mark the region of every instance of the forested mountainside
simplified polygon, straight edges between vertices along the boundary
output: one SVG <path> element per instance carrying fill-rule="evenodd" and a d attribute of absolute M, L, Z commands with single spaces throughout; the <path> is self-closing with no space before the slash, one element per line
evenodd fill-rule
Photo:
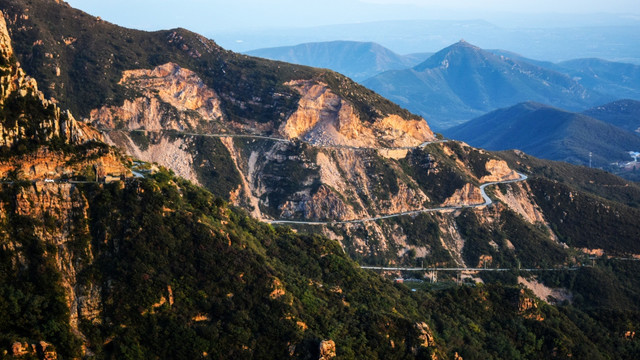
<path fill-rule="evenodd" d="M 467 142 L 472 145 L 490 150 L 518 149 L 535 156 L 552 160 L 564 161 L 575 164 L 588 166 L 591 160 L 592 166 L 605 168 L 613 172 L 620 169 L 609 164 L 621 162 L 628 162 L 632 160 L 629 152 L 640 148 L 640 137 L 629 131 L 606 122 L 579 113 L 575 113 L 542 104 L 527 102 L 491 112 L 445 131 L 446 135 Z"/>
<path fill-rule="evenodd" d="M 2 357 L 187 358 L 419 358 L 458 359 L 575 357 L 579 358 L 636 357 L 640 345 L 635 334 L 639 325 L 637 262 L 604 257 L 591 262 L 586 253 L 628 258 L 638 253 L 637 185 L 581 168 L 565 168 L 520 154 L 492 154 L 455 141 L 437 142 L 426 124 L 396 108 L 396 113 L 377 112 L 369 118 L 359 110 L 389 103 L 377 97 L 361 106 L 331 81 L 292 78 L 277 86 L 298 94 L 281 123 L 267 121 L 264 129 L 250 121 L 260 115 L 245 104 L 247 118 L 230 118 L 221 92 L 203 82 L 205 76 L 174 61 L 121 71 L 110 87 L 125 94 L 122 99 L 87 107 L 82 117 L 100 127 L 101 132 L 61 110 L 64 103 L 47 99 L 19 66 L 29 60 L 11 49 L 20 33 L 54 27 L 41 8 L 60 9 L 50 14 L 76 14 L 64 20 L 101 22 L 57 1 L 1 1 L 10 32 L 0 25 L 4 91 L 1 103 L 3 133 L 0 204 L 0 342 Z M 359 263 L 415 265 L 419 261 L 441 266 L 509 268 L 513 271 L 473 273 L 473 285 L 456 286 L 441 272 L 442 286 L 425 286 L 416 292 L 358 267 Z M 193 169 L 193 179 L 216 194 L 172 175 L 170 171 L 133 160 L 103 140 L 151 160 L 154 155 L 176 170 Z M 287 219 L 314 220 L 321 225 L 301 225 L 298 231 L 253 220 L 248 211 L 268 220 Z M 515 170 L 529 174 L 529 180 L 486 187 L 493 201 L 485 206 L 479 185 L 520 179 Z M 558 268 L 557 272 L 527 273 L 519 267 Z M 395 216 L 398 211 L 441 209 L 412 216 Z M 113 28 L 126 34 L 128 30 L 105 24 L 101 36 Z M 268 69 L 291 65 L 264 61 Z M 255 183 L 254 173 L 272 174 Z M 581 175 L 574 185 L 566 174 Z M 368 218 L 386 214 L 392 217 L 372 221 Z M 40 88 L 53 89 L 45 77 Z M 261 75 L 246 84 L 262 84 Z M 38 22 L 32 28 L 17 20 Z M 551 297 L 538 290 L 552 288 Z"/>
<path fill-rule="evenodd" d="M 628 99 L 624 99 L 591 108 L 583 112 L 583 114 L 636 133 L 639 133 L 640 125 L 640 101 Z"/>

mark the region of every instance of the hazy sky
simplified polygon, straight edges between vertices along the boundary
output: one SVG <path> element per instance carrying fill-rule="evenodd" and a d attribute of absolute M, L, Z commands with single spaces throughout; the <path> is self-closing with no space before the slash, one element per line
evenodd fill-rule
<path fill-rule="evenodd" d="M 251 28 L 293 27 L 362 22 L 381 20 L 420 19 L 475 19 L 482 18 L 492 21 L 509 20 L 507 13 L 529 14 L 552 13 L 597 13 L 640 14 L 639 0 L 450 0 L 369 0 L 232 0 L 225 1 L 209 0 L 66 0 L 73 6 L 120 25 L 130 27 L 149 30 L 183 27 L 205 34 Z"/>

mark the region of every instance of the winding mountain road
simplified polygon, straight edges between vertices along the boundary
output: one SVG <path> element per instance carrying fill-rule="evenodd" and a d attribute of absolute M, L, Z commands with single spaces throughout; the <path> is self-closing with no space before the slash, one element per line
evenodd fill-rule
<path fill-rule="evenodd" d="M 580 267 L 575 266 L 571 267 L 551 268 L 517 268 L 519 269 L 511 268 L 467 268 L 463 267 L 449 268 L 434 267 L 430 268 L 426 267 L 397 267 L 375 266 L 359 266 L 363 269 L 386 271 L 416 271 L 420 272 L 437 271 L 461 271 L 476 272 L 480 271 L 501 272 L 511 271 L 515 270 L 527 272 L 550 271 L 574 271 L 579 269 Z"/>
<path fill-rule="evenodd" d="M 493 203 L 492 199 L 486 194 L 485 188 L 492 185 L 518 182 L 527 180 L 528 176 L 518 173 L 520 177 L 519 179 L 491 182 L 481 184 L 480 189 L 484 202 L 479 204 L 439 207 L 416 210 L 360 219 L 337 221 L 309 221 L 287 220 L 271 220 L 263 219 L 264 222 L 272 224 L 307 225 L 330 225 L 360 223 L 373 221 L 408 215 L 416 215 L 422 213 L 451 211 L 464 208 L 473 208 L 487 206 Z M 352 149 L 406 150 L 418 148 L 423 148 L 430 144 L 437 143 L 445 143 L 451 141 L 447 139 L 440 139 L 424 142 L 417 146 L 407 147 L 390 147 L 386 148 L 382 147 L 364 147 L 344 145 L 331 145 L 311 143 L 305 140 L 297 139 L 300 141 L 316 147 L 327 148 Z M 220 133 L 208 134 L 172 131 L 167 133 L 179 135 L 213 137 L 221 138 L 225 137 L 262 139 L 280 142 L 293 142 L 293 140 L 262 135 L 244 134 L 224 134 Z M 100 131 L 107 132 L 116 131 L 111 129 L 99 129 Z M 129 131 L 152 132 L 144 130 L 129 130 Z"/>
<path fill-rule="evenodd" d="M 421 213 L 436 212 L 451 211 L 464 208 L 476 208 L 490 205 L 494 202 L 486 193 L 485 188 L 492 185 L 512 183 L 524 181 L 528 179 L 526 175 L 519 172 L 520 178 L 516 179 L 501 181 L 489 182 L 481 185 L 480 189 L 484 202 L 482 203 L 470 205 L 462 205 L 430 208 L 410 211 L 360 219 L 337 221 L 307 221 L 285 220 L 262 220 L 265 222 L 272 224 L 310 225 L 331 225 L 346 224 L 361 223 L 396 217 L 410 215 L 416 215 Z"/>
<path fill-rule="evenodd" d="M 209 134 L 173 131 L 161 131 L 137 130 L 119 130 L 100 128 L 99 131 L 104 132 L 127 131 L 134 132 L 157 133 L 163 133 L 180 135 L 209 137 L 220 138 L 226 137 L 235 138 L 244 138 L 268 140 L 279 142 L 293 143 L 295 140 L 263 135 L 245 134 L 237 134 L 215 133 Z M 309 145 L 320 148 L 341 149 L 366 150 L 370 150 L 374 149 L 379 150 L 409 150 L 417 148 L 423 148 L 429 144 L 438 143 L 443 143 L 451 141 L 447 139 L 439 139 L 431 141 L 427 141 L 417 146 L 385 147 L 356 146 L 350 145 L 339 145 L 315 143 L 301 139 L 296 139 L 296 140 Z"/>

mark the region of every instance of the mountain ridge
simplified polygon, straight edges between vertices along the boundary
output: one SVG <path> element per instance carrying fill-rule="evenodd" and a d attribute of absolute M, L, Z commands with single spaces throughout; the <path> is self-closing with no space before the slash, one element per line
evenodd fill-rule
<path fill-rule="evenodd" d="M 395 53 L 379 44 L 372 42 L 338 41 L 307 43 L 292 46 L 286 46 L 274 48 L 267 48 L 252 50 L 244 53 L 249 55 L 256 56 L 298 64 L 330 69 L 344 74 L 357 81 L 362 81 L 383 71 L 390 70 L 409 68 L 419 63 L 421 58 L 426 58 L 426 54 L 414 54 L 403 56 Z"/>
<path fill-rule="evenodd" d="M 640 101 L 629 99 L 625 99 L 598 106 L 584 111 L 583 114 L 584 114 L 635 133 L 639 133 L 640 127 Z"/>
<path fill-rule="evenodd" d="M 593 156 L 593 165 L 598 167 L 607 166 L 613 162 L 631 160 L 627 152 L 640 147 L 640 142 L 636 136 L 622 129 L 587 116 L 537 103 L 527 102 L 507 108 L 497 110 L 448 130 L 447 135 L 459 138 L 471 144 L 492 150 L 505 150 L 515 148 L 536 156 L 553 160 L 559 160 L 582 165 L 588 165 L 590 161 L 590 152 Z"/>
<path fill-rule="evenodd" d="M 423 114 L 437 130 L 442 130 L 496 108 L 507 106 L 523 101 L 536 101 L 576 110 L 581 109 L 595 102 L 601 102 L 602 95 L 586 89 L 566 75 L 537 66 L 493 54 L 463 41 L 461 41 L 438 52 L 424 62 L 409 70 L 392 71 L 383 73 L 367 80 L 363 84 L 418 113 Z"/>

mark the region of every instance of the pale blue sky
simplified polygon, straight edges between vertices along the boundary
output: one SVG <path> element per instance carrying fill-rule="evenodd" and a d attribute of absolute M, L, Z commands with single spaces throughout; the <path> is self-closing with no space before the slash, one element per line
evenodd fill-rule
<path fill-rule="evenodd" d="M 624 14 L 630 16 L 640 15 L 640 0 L 449 0 L 445 2 L 441 0 L 284 0 L 178 0 L 66 0 L 73 6 L 123 26 L 149 30 L 183 27 L 206 34 L 252 28 L 294 27 L 363 22 L 381 20 L 418 19 L 484 19 L 496 22 L 504 20 L 507 24 L 511 14 L 570 13 L 603 13 Z"/>

